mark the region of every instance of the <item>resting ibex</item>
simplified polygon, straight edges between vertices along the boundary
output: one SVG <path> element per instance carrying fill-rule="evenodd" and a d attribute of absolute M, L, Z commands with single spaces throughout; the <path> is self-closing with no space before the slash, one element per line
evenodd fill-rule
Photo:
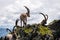
<path fill-rule="evenodd" d="M 30 12 L 29 8 L 28 8 L 25 6 L 24 6 L 27 10 L 27 12 L 20 15 L 21 25 L 22 27 L 22 23 L 23 21 L 23 26 L 26 26 L 27 22 L 27 17 L 30 17 Z"/>
<path fill-rule="evenodd" d="M 8 34 L 5 36 L 5 40 L 16 40 L 17 36 L 15 32 L 16 31 L 11 31 L 11 30 L 7 28 L 8 29 L 5 29 L 10 31 L 10 34 Z"/>
<path fill-rule="evenodd" d="M 45 24 L 47 24 L 48 15 L 46 14 L 45 16 L 43 13 L 39 13 L 43 15 L 45 19 L 42 20 L 41 25 L 45 26 Z"/>

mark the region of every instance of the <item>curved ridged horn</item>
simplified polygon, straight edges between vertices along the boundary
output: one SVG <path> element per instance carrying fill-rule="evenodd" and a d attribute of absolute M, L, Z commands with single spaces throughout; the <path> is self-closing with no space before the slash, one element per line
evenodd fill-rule
<path fill-rule="evenodd" d="M 13 32 L 11 30 L 7 28 L 6 30 L 8 30 L 9 32 Z"/>
<path fill-rule="evenodd" d="M 27 13 L 30 13 L 30 11 L 28 7 L 24 6 L 27 10 Z"/>
<path fill-rule="evenodd" d="M 17 19 L 15 23 L 15 26 L 17 26 L 19 19 Z"/>
<path fill-rule="evenodd" d="M 46 21 L 48 19 L 48 15 L 46 13 Z"/>
<path fill-rule="evenodd" d="M 46 21 L 46 16 L 42 13 L 39 14 L 42 14 L 44 17 Z"/>
<path fill-rule="evenodd" d="M 14 28 L 19 25 L 17 25 L 19 20 L 20 19 L 16 19 L 15 26 L 14 25 L 13 30 L 14 32 Z"/>

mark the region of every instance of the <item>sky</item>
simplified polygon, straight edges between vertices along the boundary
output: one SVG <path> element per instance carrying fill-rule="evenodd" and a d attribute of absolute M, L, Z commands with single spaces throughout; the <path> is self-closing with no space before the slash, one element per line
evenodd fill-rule
<path fill-rule="evenodd" d="M 0 28 L 12 28 L 15 24 L 15 20 L 18 18 L 19 19 L 20 14 L 24 13 L 25 11 L 26 13 L 26 9 L 23 7 L 26 6 L 30 9 L 30 13 L 31 17 L 28 18 L 28 24 L 40 23 L 43 19 L 43 16 L 39 14 L 41 12 L 48 15 L 49 17 L 47 22 L 49 23 L 54 20 L 56 19 L 60 19 L 60 0 L 0 0 Z M 17 24 L 20 25 L 20 23 Z"/>

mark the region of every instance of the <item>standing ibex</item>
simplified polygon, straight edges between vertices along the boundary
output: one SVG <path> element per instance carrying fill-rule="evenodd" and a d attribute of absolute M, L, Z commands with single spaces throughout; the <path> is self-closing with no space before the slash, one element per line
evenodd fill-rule
<path fill-rule="evenodd" d="M 46 14 L 45 16 L 43 13 L 39 13 L 43 15 L 45 19 L 42 20 L 41 25 L 45 26 L 45 24 L 47 24 L 48 15 Z"/>
<path fill-rule="evenodd" d="M 27 12 L 20 15 L 21 25 L 22 27 L 22 23 L 23 21 L 23 26 L 26 26 L 27 22 L 27 17 L 30 17 L 30 12 L 29 8 L 28 8 L 25 6 L 24 6 L 27 10 Z"/>

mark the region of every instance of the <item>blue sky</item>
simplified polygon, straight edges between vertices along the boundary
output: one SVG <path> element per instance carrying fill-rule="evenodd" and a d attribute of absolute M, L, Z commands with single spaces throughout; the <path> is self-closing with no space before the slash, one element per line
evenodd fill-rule
<path fill-rule="evenodd" d="M 14 25 L 16 19 L 19 18 L 20 14 L 26 12 L 26 8 L 25 10 L 24 6 L 27 6 L 30 10 L 31 17 L 29 18 L 28 19 L 28 24 L 37 23 L 41 22 L 41 21 L 43 18 L 44 17 L 38 14 L 41 12 L 45 14 L 49 14 L 47 15 L 49 16 L 48 23 L 55 19 L 60 19 L 60 0 L 0 0 L 0 28 L 2 26 L 4 28 L 12 28 Z M 35 20 L 35 21 L 34 22 L 34 20 Z"/>

